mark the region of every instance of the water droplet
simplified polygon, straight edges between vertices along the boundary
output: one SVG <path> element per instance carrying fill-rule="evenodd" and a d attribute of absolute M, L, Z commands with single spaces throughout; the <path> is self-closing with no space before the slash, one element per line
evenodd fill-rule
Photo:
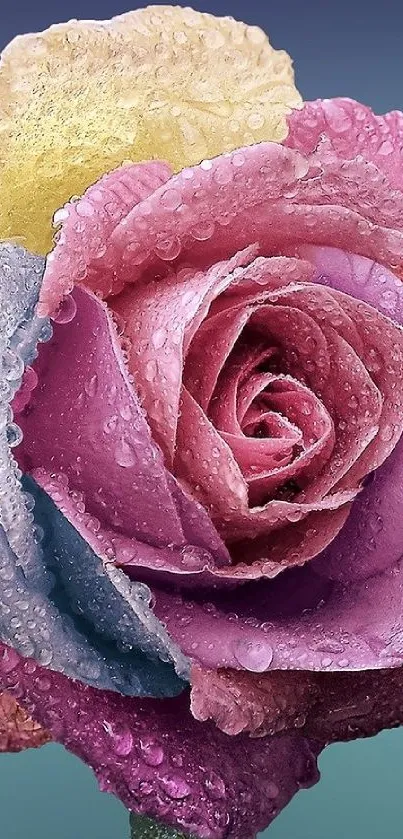
<path fill-rule="evenodd" d="M 234 651 L 235 657 L 241 666 L 252 672 L 263 672 L 267 670 L 272 662 L 273 658 L 273 649 L 267 642 L 257 641 L 251 641 L 241 640 L 236 643 Z"/>
<path fill-rule="evenodd" d="M 12 448 L 16 447 L 22 442 L 23 438 L 23 433 L 19 426 L 14 423 L 9 423 L 7 427 L 7 437 L 8 445 Z"/>
<path fill-rule="evenodd" d="M 185 779 L 179 777 L 167 776 L 160 779 L 160 783 L 165 792 L 173 799 L 183 799 L 190 795 L 191 790 Z"/>
<path fill-rule="evenodd" d="M 38 659 L 39 663 L 46 667 L 50 665 L 52 661 L 53 657 L 53 654 L 52 650 L 46 648 L 42 648 L 39 652 L 37 656 L 37 661 Z"/>
<path fill-rule="evenodd" d="M 132 414 L 131 409 L 129 405 L 123 404 L 125 405 L 120 406 L 119 411 L 120 416 L 126 421 L 130 421 L 132 418 Z"/>
<path fill-rule="evenodd" d="M 173 260 L 180 254 L 181 249 L 181 245 L 180 241 L 178 237 L 173 237 L 163 241 L 161 241 L 156 245 L 155 250 L 156 255 L 160 257 L 160 259 L 168 261 Z"/>
<path fill-rule="evenodd" d="M 265 789 L 266 793 L 269 798 L 274 799 L 278 797 L 280 792 L 278 786 L 273 782 L 269 782 L 266 787 Z"/>
<path fill-rule="evenodd" d="M 126 756 L 130 754 L 133 748 L 134 742 L 133 737 L 129 729 L 127 729 L 121 733 L 113 733 L 112 737 L 113 743 L 112 747 L 114 752 L 119 756 Z"/>
<path fill-rule="evenodd" d="M 157 375 L 158 370 L 157 363 L 155 359 L 150 359 L 145 363 L 144 373 L 146 380 L 150 383 L 154 381 Z"/>
<path fill-rule="evenodd" d="M 191 230 L 191 234 L 196 240 L 201 241 L 205 241 L 209 239 L 213 235 L 214 231 L 214 222 L 209 219 L 205 219 L 204 221 L 200 220 Z"/>
<path fill-rule="evenodd" d="M 8 349 L 3 353 L 2 364 L 5 377 L 8 381 L 16 381 L 20 379 L 24 371 L 24 363 L 18 354 L 9 349 Z"/>
<path fill-rule="evenodd" d="M 75 206 L 76 213 L 80 217 L 85 217 L 83 218 L 90 217 L 94 216 L 95 210 L 89 200 L 81 199 Z"/>
<path fill-rule="evenodd" d="M 225 784 L 223 780 L 219 775 L 212 771 L 211 771 L 208 776 L 204 782 L 204 784 L 210 795 L 213 798 L 219 799 L 224 798 L 226 791 Z"/>
<path fill-rule="evenodd" d="M 74 299 L 71 295 L 67 295 L 64 299 L 55 313 L 52 317 L 52 320 L 57 323 L 62 325 L 71 322 L 74 318 L 76 314 L 77 310 L 77 306 Z"/>
<path fill-rule="evenodd" d="M 181 549 L 181 562 L 187 569 L 192 570 L 200 569 L 205 564 L 209 564 L 209 560 L 211 560 L 210 554 L 202 549 L 194 546 L 186 546 Z"/>
<path fill-rule="evenodd" d="M 117 445 L 115 451 L 115 457 L 117 464 L 123 467 L 127 468 L 132 466 L 136 463 L 137 459 L 136 453 L 132 447 L 128 442 L 123 439 L 121 439 Z"/>
<path fill-rule="evenodd" d="M 53 225 L 56 227 L 64 221 L 68 219 L 69 215 L 69 211 L 68 211 L 67 207 L 62 207 L 64 208 L 59 209 L 54 213 L 53 220 Z"/>
<path fill-rule="evenodd" d="M 8 674 L 18 666 L 19 662 L 19 656 L 15 653 L 13 649 L 9 648 L 4 650 L 0 657 L 0 668 L 3 673 Z"/>
<path fill-rule="evenodd" d="M 140 746 L 144 761 L 147 765 L 152 766 L 157 766 L 161 765 L 164 759 L 164 752 L 162 748 L 159 744 L 148 738 L 142 738 L 140 741 Z"/>
<path fill-rule="evenodd" d="M 93 398 L 96 394 L 98 386 L 98 378 L 97 374 L 94 374 L 84 385 L 84 389 L 87 395 Z"/>
<path fill-rule="evenodd" d="M 103 427 L 105 434 L 109 434 L 116 430 L 118 419 L 119 418 L 115 415 L 106 420 L 104 423 Z"/>
<path fill-rule="evenodd" d="M 161 327 L 156 329 L 154 333 L 152 334 L 151 339 L 153 346 L 157 349 L 162 348 L 166 340 L 167 336 L 167 332 L 165 328 Z"/>
<path fill-rule="evenodd" d="M 46 319 L 43 324 L 38 338 L 39 342 L 44 343 L 48 342 L 51 338 L 53 334 L 53 328 L 50 322 L 50 320 Z"/>
<path fill-rule="evenodd" d="M 241 152 L 235 152 L 232 157 L 232 162 L 235 167 L 239 168 L 243 166 L 245 162 L 245 155 Z"/>
<path fill-rule="evenodd" d="M 168 209 L 173 210 L 180 206 L 182 202 L 181 194 L 179 190 L 171 188 L 169 188 L 161 195 L 160 202 L 162 205 Z"/>
<path fill-rule="evenodd" d="M 382 441 L 386 442 L 390 442 L 393 438 L 394 434 L 394 430 L 393 426 L 389 425 L 384 426 L 386 427 L 381 428 L 380 433 L 380 437 Z"/>

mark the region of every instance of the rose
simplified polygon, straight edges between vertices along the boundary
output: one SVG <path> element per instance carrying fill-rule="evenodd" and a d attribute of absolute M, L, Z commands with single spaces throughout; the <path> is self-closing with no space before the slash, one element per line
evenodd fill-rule
<path fill-rule="evenodd" d="M 3 360 L 4 394 L 21 375 L 21 361 L 31 363 L 38 334 L 46 340 L 12 403 L 18 426 L 8 425 L 9 441 L 16 443 L 25 488 L 35 499 L 36 523 L 45 530 L 42 556 L 32 536 L 32 521 L 22 502 L 18 470 L 6 469 L 9 504 L 3 574 L 10 603 L 1 638 L 51 670 L 29 663 L 28 671 L 14 652 L 5 650 L 1 669 L 4 687 L 16 690 L 32 714 L 94 766 L 105 786 L 114 788 L 128 806 L 165 817 L 202 836 L 238 836 L 263 826 L 301 783 L 312 782 L 315 747 L 307 743 L 372 732 L 400 720 L 400 535 L 397 531 L 401 460 L 401 283 L 402 257 L 399 215 L 399 114 L 380 119 L 350 100 L 313 103 L 291 117 L 289 135 L 283 147 L 269 143 L 243 148 L 172 177 L 164 164 L 127 165 L 111 173 L 56 215 L 59 236 L 45 268 L 38 315 L 54 314 L 53 337 L 32 310 L 39 288 L 41 262 L 18 249 L 2 247 L 3 272 L 13 270 L 13 313 L 5 308 L 4 333 L 11 337 Z M 51 671 L 58 669 L 81 682 L 129 695 L 174 695 L 182 686 L 168 658 L 181 678 L 191 678 L 193 714 L 236 736 L 229 742 L 215 727 L 183 719 L 186 700 L 152 704 L 84 687 Z M 241 753 L 257 778 L 251 808 L 231 807 L 230 786 L 239 794 L 245 783 Z M 171 761 L 165 745 L 168 735 L 180 745 L 180 763 Z M 250 741 L 244 733 L 275 734 L 299 728 L 304 731 Z M 233 755 L 226 779 L 220 764 L 230 749 Z M 62 618 L 72 603 L 77 614 L 73 625 Z M 76 716 L 85 714 L 86 724 L 77 729 Z M 143 762 L 134 784 L 134 765 Z M 194 801 L 203 803 L 195 820 Z"/>

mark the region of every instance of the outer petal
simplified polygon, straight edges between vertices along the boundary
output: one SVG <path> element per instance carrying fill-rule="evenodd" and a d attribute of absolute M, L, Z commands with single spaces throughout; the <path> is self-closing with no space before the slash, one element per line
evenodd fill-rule
<path fill-rule="evenodd" d="M 19 457 L 25 471 L 41 466 L 50 471 L 63 471 L 76 489 L 83 491 L 90 504 L 89 511 L 109 525 L 153 544 L 182 543 L 183 537 L 180 522 L 168 488 L 162 456 L 152 439 L 142 410 L 129 381 L 115 329 L 105 307 L 85 292 L 78 290 L 76 296 L 77 313 L 70 322 L 56 325 L 52 341 L 40 353 L 35 367 L 39 383 L 26 410 L 19 417 L 19 423 L 24 433 L 24 443 Z"/>
<path fill-rule="evenodd" d="M 18 752 L 29 747 L 36 748 L 44 744 L 50 740 L 50 736 L 40 725 L 30 718 L 24 710 L 9 693 L 0 693 L 0 752 Z"/>
<path fill-rule="evenodd" d="M 377 471 L 354 504 L 347 523 L 333 542 L 315 562 L 315 570 L 325 576 L 345 582 L 366 579 L 373 574 L 394 566 L 403 555 L 403 530 L 400 525 L 403 481 L 403 441 L 400 440 L 384 466 Z M 319 248 L 311 246 L 301 246 L 300 254 L 315 266 L 317 282 L 324 283 L 375 307 L 399 324 L 403 325 L 403 284 L 396 276 L 381 265 L 368 259 L 333 248 Z M 400 350 L 395 342 L 388 348 L 385 340 L 387 329 L 372 346 L 371 355 L 375 376 L 380 372 L 379 360 L 383 354 L 390 367 L 399 364 Z M 379 443 L 388 452 L 399 434 L 397 419 L 392 415 L 381 430 Z M 392 406 L 397 405 L 398 395 L 395 388 L 390 391 Z M 401 410 L 397 409 L 397 417 L 401 416 Z"/>
<path fill-rule="evenodd" d="M 401 111 L 393 111 L 381 116 L 375 115 L 370 108 L 351 99 L 339 98 L 320 100 L 305 103 L 301 112 L 293 111 L 288 119 L 289 133 L 285 141 L 285 145 L 302 151 L 307 154 L 318 152 L 318 158 L 325 154 L 349 161 L 361 156 L 380 170 L 394 189 L 403 187 L 402 161 L 403 133 L 403 115 Z"/>
<path fill-rule="evenodd" d="M 403 669 L 373 671 L 369 670 L 359 673 L 283 673 L 277 670 L 269 674 L 258 675 L 230 670 L 207 671 L 194 667 L 192 679 L 193 684 L 191 704 L 192 710 L 198 720 L 213 719 L 221 730 L 232 735 L 247 731 L 253 736 L 261 737 L 270 734 L 292 730 L 326 743 L 373 735 L 384 729 L 401 725 L 403 721 L 402 701 Z"/>
<path fill-rule="evenodd" d="M 161 819 L 203 839 L 250 839 L 268 824 L 299 788 L 309 786 L 317 780 L 316 757 L 320 747 L 295 734 L 255 741 L 245 736 L 229 738 L 212 725 L 195 722 L 187 711 L 187 698 L 167 702 L 130 700 L 110 693 L 94 690 L 30 663 L 29 673 L 13 651 L 3 648 L 0 663 L 1 685 L 18 694 L 56 739 L 92 766 L 103 789 L 117 794 L 129 809 Z"/>
<path fill-rule="evenodd" d="M 274 143 L 261 143 L 217 158 L 204 165 L 184 170 L 132 210 L 114 231 L 108 252 L 99 262 L 99 273 L 107 286 L 121 288 L 123 283 L 137 281 L 149 271 L 160 276 L 168 275 L 171 263 L 177 266 L 190 263 L 205 268 L 258 241 L 262 254 L 287 253 L 300 243 L 333 245 L 372 258 L 403 272 L 403 194 L 387 185 L 383 173 L 362 157 L 347 162 L 335 153 L 329 155 L 325 146 L 310 156 Z M 44 311 L 51 311 L 54 300 L 47 304 L 50 287 L 46 274 L 41 295 Z M 173 239 L 175 241 L 174 256 L 166 257 Z M 87 270 L 82 275 L 71 280 L 86 281 Z"/>
<path fill-rule="evenodd" d="M 106 291 L 98 272 L 99 259 L 106 253 L 111 235 L 116 226 L 136 204 L 145 199 L 170 178 L 172 171 L 167 164 L 156 161 L 150 161 L 146 163 L 124 165 L 103 176 L 95 185 L 89 187 L 81 198 L 74 198 L 54 214 L 53 222 L 55 227 L 63 227 L 55 236 L 56 246 L 47 259 L 47 271 L 50 285 L 55 298 L 72 290 L 75 281 L 84 271 L 86 275 L 94 274 L 96 281 L 94 285 L 95 292 Z"/>
<path fill-rule="evenodd" d="M 353 671 L 401 666 L 403 662 L 403 638 L 401 620 L 403 597 L 403 560 L 366 580 L 346 584 L 332 581 L 315 573 L 311 564 L 303 568 L 287 571 L 275 579 L 243 586 L 241 598 L 238 591 L 211 595 L 209 604 L 175 594 L 157 593 L 156 613 L 166 626 L 171 636 L 193 660 L 211 669 L 225 667 L 261 672 L 273 670 Z M 219 646 L 216 642 L 217 636 L 222 639 Z"/>
<path fill-rule="evenodd" d="M 50 221 L 55 210 L 74 194 L 79 194 L 102 174 L 128 160 L 167 159 L 176 169 L 238 146 L 263 139 L 282 140 L 286 133 L 285 115 L 294 106 L 298 107 L 301 100 L 294 86 L 290 60 L 285 52 L 274 51 L 260 29 L 187 9 L 153 6 L 103 22 L 75 21 L 52 27 L 44 33 L 17 38 L 4 52 L 0 72 L 1 119 L 0 132 L 2 147 L 0 237 L 21 237 L 30 249 L 46 253 L 51 243 Z"/>
<path fill-rule="evenodd" d="M 12 448 L 22 438 L 19 429 L 12 421 L 13 417 L 10 404 L 21 383 L 25 365 L 31 363 L 35 356 L 38 341 L 48 340 L 51 333 L 47 321 L 36 318 L 34 312 L 43 270 L 43 260 L 29 254 L 21 248 L 5 243 L 0 245 L 0 347 L 1 355 L 0 378 L 1 383 L 0 404 L 0 522 L 7 534 L 8 542 L 27 578 L 32 585 L 46 586 L 48 582 L 40 557 L 40 550 L 32 526 L 33 518 L 20 483 L 21 474 L 12 453 Z"/>
<path fill-rule="evenodd" d="M 129 649 L 128 653 L 124 653 L 99 634 L 93 633 L 85 619 L 76 617 L 66 597 L 58 573 L 50 591 L 31 584 L 24 575 L 17 558 L 8 545 L 4 531 L 0 531 L 0 577 L 3 582 L 0 593 L 0 638 L 12 646 L 24 656 L 31 656 L 57 670 L 64 672 L 73 678 L 81 679 L 90 684 L 133 695 L 176 695 L 184 685 L 167 665 L 149 660 L 142 652 Z M 44 568 L 56 570 L 51 547 L 44 543 L 42 561 Z M 80 562 L 80 556 L 75 556 L 76 561 Z"/>

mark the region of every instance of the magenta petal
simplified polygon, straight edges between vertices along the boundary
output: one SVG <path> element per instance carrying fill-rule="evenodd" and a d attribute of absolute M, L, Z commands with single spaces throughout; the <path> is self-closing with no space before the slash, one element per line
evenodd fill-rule
<path fill-rule="evenodd" d="M 75 317 L 68 323 L 55 323 L 53 338 L 40 352 L 35 365 L 39 383 L 26 407 L 17 418 L 25 436 L 19 450 L 22 467 L 28 472 L 63 473 L 70 490 L 76 517 L 75 503 L 93 519 L 103 541 L 95 540 L 103 557 L 123 565 L 130 564 L 139 569 L 164 570 L 188 575 L 200 571 L 206 566 L 230 564 L 230 558 L 207 513 L 199 504 L 188 499 L 178 484 L 165 468 L 161 451 L 153 440 L 144 414 L 126 368 L 114 325 L 106 308 L 93 294 L 77 288 L 73 295 L 78 308 Z M 88 539 L 95 539 L 89 528 Z M 66 375 L 66 371 L 74 371 L 74 375 Z"/>
<path fill-rule="evenodd" d="M 315 570 L 328 577 L 346 582 L 364 579 L 396 564 L 403 554 L 403 530 L 400 526 L 401 515 L 403 476 L 403 444 L 401 440 L 382 468 L 376 471 L 374 480 L 368 484 L 355 502 L 346 525 L 334 541 L 315 562 Z M 403 284 L 396 276 L 381 265 L 363 257 L 341 251 L 335 248 L 323 248 L 304 246 L 299 249 L 302 256 L 310 260 L 317 272 L 317 281 L 337 289 L 374 307 L 399 324 L 403 325 Z M 398 364 L 400 349 L 396 343 L 385 345 L 388 330 L 383 330 L 372 352 L 376 374 L 380 369 L 379 361 L 382 353 L 388 366 Z M 380 442 L 389 448 L 398 432 L 394 421 L 385 423 L 380 436 Z M 395 402 L 394 387 L 391 392 L 391 405 Z"/>
<path fill-rule="evenodd" d="M 399 277 L 382 265 L 368 258 L 332 247 L 320 247 L 312 245 L 303 245 L 298 247 L 298 252 L 303 259 L 309 260 L 315 271 L 312 280 L 338 290 L 372 306 L 391 319 L 401 325 L 403 324 L 403 283 Z"/>
<path fill-rule="evenodd" d="M 153 441 L 143 412 L 128 378 L 114 326 L 105 306 L 90 293 L 76 289 L 77 314 L 68 324 L 55 324 L 53 338 L 41 348 L 35 367 L 39 381 L 28 407 L 17 419 L 25 435 L 20 455 L 26 472 L 42 466 L 48 472 L 64 472 L 73 488 L 84 493 L 87 509 L 106 526 L 158 546 L 170 543 L 183 544 L 183 534 L 180 521 L 168 487 L 162 454 Z"/>
<path fill-rule="evenodd" d="M 188 710 L 186 696 L 176 701 L 142 701 L 132 700 L 104 691 L 97 691 L 22 659 L 12 650 L 2 647 L 0 653 L 0 687 L 17 696 L 49 733 L 93 768 L 103 790 L 115 793 L 129 809 L 160 819 L 204 839 L 250 839 L 267 826 L 298 789 L 310 786 L 318 780 L 316 760 L 320 747 L 296 733 L 254 740 L 244 735 L 229 738 L 210 723 L 203 724 L 194 720 Z"/>

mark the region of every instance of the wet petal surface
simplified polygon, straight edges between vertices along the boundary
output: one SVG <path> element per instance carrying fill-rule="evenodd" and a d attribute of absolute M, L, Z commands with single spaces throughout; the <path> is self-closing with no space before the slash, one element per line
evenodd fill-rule
<path fill-rule="evenodd" d="M 267 826 L 298 789 L 310 786 L 319 778 L 315 762 L 320 747 L 297 734 L 253 740 L 246 736 L 229 738 L 213 725 L 196 722 L 187 711 L 188 697 L 162 702 L 128 699 L 109 692 L 97 691 L 45 670 L 31 662 L 24 664 L 13 651 L 2 647 L 0 659 L 0 685 L 13 691 L 18 680 L 18 694 L 57 740 L 92 766 L 103 790 L 115 793 L 129 809 L 161 819 L 203 839 L 248 839 Z"/>

